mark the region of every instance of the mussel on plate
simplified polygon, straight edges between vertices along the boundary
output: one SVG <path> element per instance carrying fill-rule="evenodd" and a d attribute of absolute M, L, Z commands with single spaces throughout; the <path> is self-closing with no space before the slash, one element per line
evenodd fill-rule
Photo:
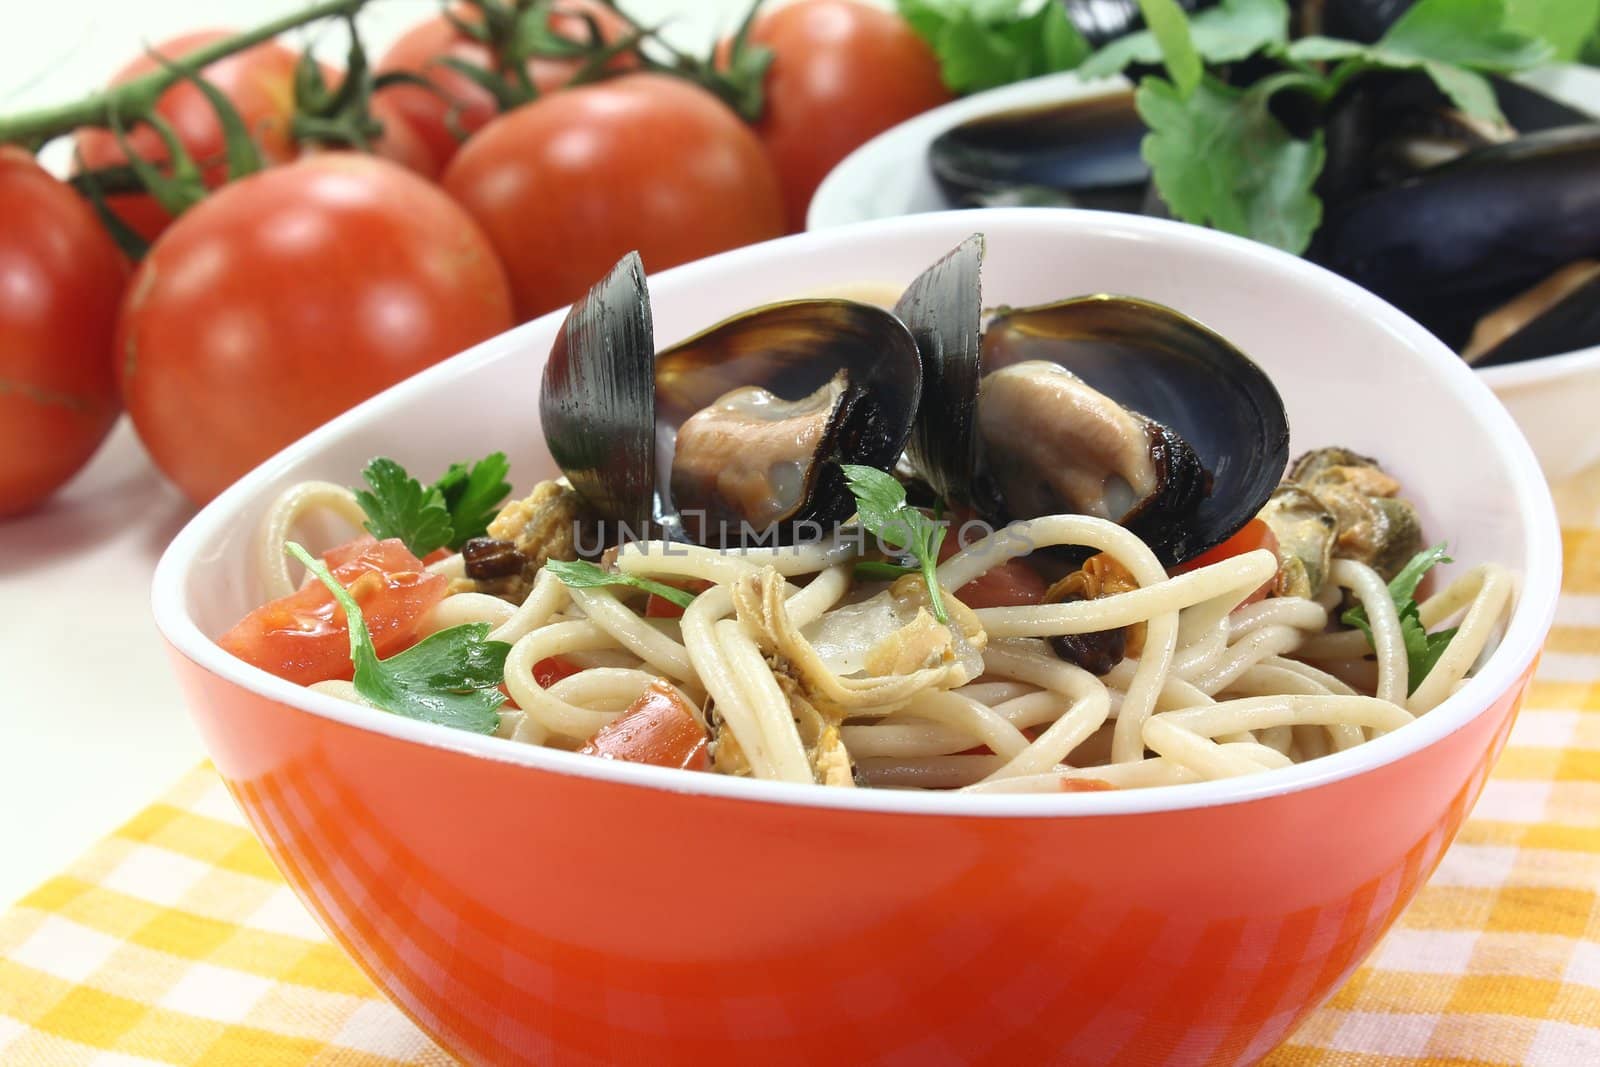
<path fill-rule="evenodd" d="M 923 357 L 923 399 L 907 453 L 914 467 L 940 495 L 970 506 L 993 523 L 1068 511 L 1116 520 L 1143 537 L 1168 566 L 1183 562 L 1228 538 L 1261 510 L 1282 475 L 1288 460 L 1288 425 L 1281 398 L 1262 370 L 1223 338 L 1169 307 L 1128 297 L 1095 295 L 1027 308 L 1000 308 L 984 320 L 979 277 L 983 240 L 976 234 L 913 281 L 896 310 L 910 327 Z"/>
<path fill-rule="evenodd" d="M 820 528 L 847 518 L 855 506 L 838 464 L 860 463 L 888 471 L 901 454 L 918 408 L 921 379 L 919 352 L 906 327 L 888 310 L 840 299 L 791 301 L 750 309 L 656 354 L 644 269 L 632 253 L 571 308 L 552 349 L 540 391 L 543 429 L 552 456 L 581 496 L 601 519 L 623 524 L 636 535 L 653 526 L 703 544 L 792 542 L 813 524 Z"/>

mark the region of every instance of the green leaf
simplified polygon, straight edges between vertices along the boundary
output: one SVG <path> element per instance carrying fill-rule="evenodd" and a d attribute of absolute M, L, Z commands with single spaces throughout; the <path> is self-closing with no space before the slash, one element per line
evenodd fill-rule
<path fill-rule="evenodd" d="M 1201 59 L 1191 35 L 1187 15 L 1174 0 L 1139 0 L 1139 4 L 1149 31 L 1158 45 L 1165 65 L 1173 83 L 1182 97 L 1189 97 L 1200 84 L 1204 71 Z"/>
<path fill-rule="evenodd" d="M 891 581 L 907 574 L 919 573 L 919 567 L 910 566 L 875 560 L 861 560 L 854 565 L 854 575 L 857 579 L 868 580 L 882 580 Z"/>
<path fill-rule="evenodd" d="M 1045 74 L 1074 69 L 1090 54 L 1091 48 L 1067 16 L 1064 6 L 1052 1 L 1037 5 L 1030 13 L 1024 14 L 1025 0 L 898 0 L 898 11 L 936 53 L 945 85 L 956 93 L 969 93 Z"/>
<path fill-rule="evenodd" d="M 359 605 L 322 562 L 291 541 L 284 548 L 326 587 L 345 613 L 350 639 L 355 688 L 360 695 L 378 708 L 407 717 L 487 735 L 499 727 L 498 709 L 507 698 L 498 690 L 510 644 L 487 639 L 491 628 L 487 623 L 466 624 L 439 631 L 408 649 L 382 661 L 377 656 Z"/>
<path fill-rule="evenodd" d="M 1224 64 L 1240 61 L 1266 48 L 1286 43 L 1289 35 L 1289 10 L 1285 0 L 1224 0 L 1219 6 L 1206 9 L 1191 17 L 1189 24 L 1194 48 L 1208 64 Z M 1144 30 L 1110 42 L 1083 63 L 1079 70 L 1085 77 L 1103 77 L 1122 72 L 1129 64 L 1154 65 L 1162 62 L 1162 51 L 1152 31 Z"/>
<path fill-rule="evenodd" d="M 1442 543 L 1422 550 L 1403 567 L 1388 584 L 1388 591 L 1398 613 L 1402 640 L 1407 653 L 1409 692 L 1414 692 L 1434 666 L 1456 632 L 1454 628 L 1432 634 L 1427 633 L 1420 620 L 1420 610 L 1415 598 L 1416 591 L 1426 573 L 1436 565 L 1454 562 L 1447 554 L 1446 546 Z M 1345 624 L 1363 631 L 1370 645 L 1376 648 L 1367 612 L 1363 606 L 1358 605 L 1345 611 L 1340 620 Z"/>
<path fill-rule="evenodd" d="M 457 551 L 470 539 L 484 535 L 490 522 L 494 519 L 512 487 L 505 479 L 509 469 L 509 462 L 504 452 L 497 452 L 469 466 L 454 462 L 433 487 L 439 492 L 450 515 L 452 530 L 448 546 Z"/>
<path fill-rule="evenodd" d="M 1146 77 L 1136 93 L 1136 107 L 1150 131 L 1141 147 L 1158 190 L 1177 218 L 1246 236 L 1294 253 L 1304 252 L 1321 220 L 1321 203 L 1312 190 L 1324 164 L 1325 150 L 1320 129 L 1309 141 L 1291 137 L 1266 106 L 1272 90 L 1281 86 L 1271 79 L 1246 90 L 1235 89 L 1208 75 L 1187 100 L 1169 81 Z"/>
<path fill-rule="evenodd" d="M 1569 62 L 1579 58 L 1585 45 L 1600 28 L 1600 0 L 1508 0 L 1507 24 L 1510 28 L 1540 38 L 1552 46 L 1555 60 Z"/>
<path fill-rule="evenodd" d="M 890 474 L 865 465 L 841 464 L 841 469 L 855 498 L 859 522 L 870 534 L 914 557 L 927 584 L 934 616 L 941 623 L 949 623 L 936 573 L 939 548 L 945 533 L 944 525 L 932 520 L 907 504 L 904 487 Z"/>
<path fill-rule="evenodd" d="M 355 491 L 356 500 L 369 517 L 364 527 L 377 539 L 399 538 L 414 555 L 421 557 L 449 544 L 453 535 L 452 515 L 441 492 L 435 487 L 424 487 L 392 459 L 380 457 L 371 461 L 363 471 L 363 478 L 371 489 Z"/>
<path fill-rule="evenodd" d="M 1460 111 L 1496 122 L 1503 120 L 1491 86 L 1481 72 L 1508 73 L 1536 66 L 1550 59 L 1552 51 L 1547 42 L 1506 27 L 1507 13 L 1504 0 L 1421 0 L 1396 22 L 1380 41 L 1370 46 L 1324 37 L 1306 37 L 1291 44 L 1285 53 L 1293 63 L 1340 61 L 1324 89 L 1324 99 L 1334 95 L 1353 78 L 1371 70 L 1420 70 L 1427 74 Z"/>
<path fill-rule="evenodd" d="M 570 588 L 593 588 L 611 586 L 627 586 L 642 590 L 667 600 L 681 608 L 687 609 L 695 598 L 694 594 L 651 579 L 618 572 L 607 571 L 588 561 L 570 561 L 548 560 L 544 568 Z"/>

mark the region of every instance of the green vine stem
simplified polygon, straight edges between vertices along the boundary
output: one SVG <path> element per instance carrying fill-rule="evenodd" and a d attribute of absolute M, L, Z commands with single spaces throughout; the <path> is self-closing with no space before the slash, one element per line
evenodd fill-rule
<path fill-rule="evenodd" d="M 52 139 L 84 126 L 109 126 L 113 113 L 129 124 L 150 114 L 162 93 L 186 75 L 182 69 L 168 66 L 118 86 L 92 93 L 76 101 L 0 118 L 0 143 L 16 143 L 33 152 Z M 331 17 L 352 17 L 370 0 L 325 0 L 243 32 L 192 51 L 183 57 L 184 67 L 194 70 L 254 46 L 300 26 Z"/>

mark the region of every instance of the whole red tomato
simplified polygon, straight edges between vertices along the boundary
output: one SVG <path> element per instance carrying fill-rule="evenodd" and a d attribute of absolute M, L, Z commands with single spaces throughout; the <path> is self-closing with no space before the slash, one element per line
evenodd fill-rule
<path fill-rule="evenodd" d="M 436 93 L 420 86 L 400 85 L 384 89 L 377 97 L 397 110 L 422 137 L 441 166 L 447 164 L 461 144 L 448 119 L 453 105 L 458 108 L 456 119 L 462 134 L 471 134 L 486 125 L 499 111 L 492 96 L 468 77 L 438 62 L 442 57 L 458 59 L 483 69 L 495 68 L 489 49 L 483 44 L 461 34 L 442 14 L 422 21 L 397 40 L 376 66 L 377 72 L 406 71 L 422 74 L 438 89 Z M 630 29 L 626 20 L 600 0 L 555 0 L 547 24 L 554 33 L 574 41 L 588 40 L 591 18 L 607 44 L 622 38 Z M 565 87 L 584 62 L 575 58 L 532 58 L 525 68 L 536 89 L 542 93 Z M 625 69 L 635 60 L 621 55 L 610 64 L 610 69 Z M 467 20 L 474 18 L 471 8 L 460 5 L 452 14 Z"/>
<path fill-rule="evenodd" d="M 117 307 L 127 275 L 127 264 L 86 203 L 19 149 L 0 146 L 0 355 L 0 519 L 33 509 L 86 463 L 113 424 L 118 410 L 112 346 Z"/>
<path fill-rule="evenodd" d="M 892 12 L 851 0 L 803 0 L 759 14 L 751 27 L 749 41 L 771 48 L 775 54 L 764 83 L 765 111 L 756 129 L 782 181 L 787 227 L 792 232 L 802 230 L 811 196 L 826 174 L 851 151 L 887 128 L 952 99 L 941 80 L 936 56 L 905 20 Z"/>
<path fill-rule="evenodd" d="M 202 76 L 221 91 L 237 109 L 259 147 L 264 164 L 287 162 L 299 154 L 290 130 L 294 109 L 294 74 L 298 53 L 274 42 L 267 42 L 203 67 Z M 200 165 L 206 185 L 215 188 L 225 180 L 224 136 L 214 109 L 195 85 L 185 81 L 173 85 L 160 97 L 155 110 L 173 129 L 184 147 Z M 123 194 L 108 198 L 111 208 L 146 240 L 153 240 L 172 219 L 149 195 Z M 96 168 L 125 163 L 127 157 L 109 129 L 86 128 L 77 134 L 77 147 L 84 167 Z M 154 51 L 175 60 L 232 34 L 224 30 L 203 30 L 177 37 L 158 45 Z M 128 140 L 140 157 L 159 163 L 168 160 L 168 150 L 154 129 L 144 124 L 130 131 Z M 145 53 L 115 74 L 110 84 L 118 85 L 161 68 L 155 57 Z"/>
<path fill-rule="evenodd" d="M 487 239 L 467 214 L 436 187 L 391 162 L 355 153 L 326 153 L 260 172 L 215 192 L 172 225 L 136 271 L 122 309 L 115 348 L 122 358 L 124 396 L 134 424 L 158 465 L 195 501 L 204 501 L 283 446 L 375 392 L 512 325 L 506 278 Z"/>
<path fill-rule="evenodd" d="M 518 317 L 525 320 L 563 305 L 580 295 L 628 250 L 638 249 L 648 269 L 658 270 L 782 233 L 782 203 L 776 175 L 753 133 L 713 95 L 672 76 L 637 73 L 552 94 L 499 117 L 467 142 L 445 173 L 442 184 L 482 225 L 508 268 Z"/>

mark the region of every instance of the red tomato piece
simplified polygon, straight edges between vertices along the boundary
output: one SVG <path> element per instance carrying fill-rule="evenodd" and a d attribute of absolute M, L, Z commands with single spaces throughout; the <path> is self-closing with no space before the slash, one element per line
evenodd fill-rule
<path fill-rule="evenodd" d="M 291 594 L 257 608 L 217 640 L 219 645 L 240 659 L 302 686 L 329 679 L 349 679 L 353 676 L 346 616 L 325 586 L 313 579 Z M 335 578 L 357 601 L 380 659 L 401 651 L 414 642 L 416 622 L 446 595 L 448 581 L 442 576 L 429 573 L 398 539 L 379 541 L 366 538 L 332 550 L 323 556 Z"/>
<path fill-rule="evenodd" d="M 979 608 L 1030 605 L 1041 603 L 1047 588 L 1047 583 L 1035 570 L 1022 559 L 1012 559 L 995 567 L 958 589 L 954 595 L 970 608 Z M 939 550 L 939 562 L 947 560 L 961 550 L 955 535 L 959 523 L 949 528 Z"/>
<path fill-rule="evenodd" d="M 651 593 L 646 603 L 645 618 L 682 618 L 685 609 L 667 599 Z M 686 581 L 665 583 L 697 595 L 710 587 L 712 583 L 702 580 L 691 579 Z"/>
<path fill-rule="evenodd" d="M 1172 574 L 1182 574 L 1259 549 L 1265 549 L 1276 554 L 1279 546 L 1277 539 L 1265 521 L 1257 518 L 1252 520 L 1224 542 L 1173 569 Z M 1256 603 L 1269 595 L 1276 581 L 1275 575 L 1244 600 L 1241 606 Z"/>
<path fill-rule="evenodd" d="M 552 656 L 538 661 L 533 668 L 534 681 L 542 688 L 548 688 L 563 679 L 578 673 L 582 669 L 561 656 Z"/>
<path fill-rule="evenodd" d="M 596 733 L 579 751 L 604 758 L 701 771 L 709 770 L 708 738 L 705 731 L 681 697 L 665 682 L 659 679 L 651 683 L 627 711 Z"/>
<path fill-rule="evenodd" d="M 1060 789 L 1064 792 L 1084 792 L 1111 791 L 1117 789 L 1114 785 L 1101 779 L 1087 778 L 1061 778 L 1060 783 Z"/>

